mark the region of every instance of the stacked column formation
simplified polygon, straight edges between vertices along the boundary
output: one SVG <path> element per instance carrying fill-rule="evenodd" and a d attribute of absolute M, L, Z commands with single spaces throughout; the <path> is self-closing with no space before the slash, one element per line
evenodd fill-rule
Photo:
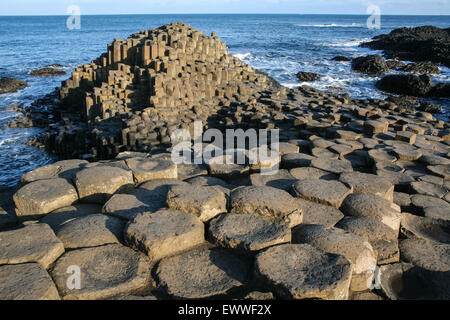
<path fill-rule="evenodd" d="M 146 151 L 163 146 L 170 147 L 170 133 L 177 128 L 186 127 L 195 120 L 201 120 L 210 126 L 221 125 L 214 114 L 236 102 L 247 103 L 251 101 L 263 91 L 274 87 L 274 81 L 229 54 L 225 45 L 214 32 L 209 36 L 183 23 L 177 23 L 139 32 L 126 39 L 116 39 L 108 46 L 108 50 L 93 62 L 77 67 L 71 78 L 63 82 L 59 91 L 64 111 L 73 110 L 83 119 L 79 124 L 84 132 L 86 125 L 88 130 L 86 136 L 90 141 L 90 149 L 84 151 L 98 158 L 108 158 L 121 151 L 127 150 Z M 47 137 L 54 150 L 62 149 L 57 145 L 69 141 L 64 137 L 71 134 L 64 129 L 57 132 L 58 139 Z"/>

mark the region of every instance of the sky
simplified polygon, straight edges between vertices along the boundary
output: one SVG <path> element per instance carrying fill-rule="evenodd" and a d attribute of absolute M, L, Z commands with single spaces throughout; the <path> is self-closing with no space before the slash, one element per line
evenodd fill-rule
<path fill-rule="evenodd" d="M 0 0 L 0 15 L 66 15 L 68 6 L 75 5 L 81 9 L 81 14 L 154 14 L 183 13 L 285 13 L 308 14 L 367 14 L 367 7 L 372 4 L 379 6 L 382 14 L 432 14 L 450 15 L 450 0 Z"/>

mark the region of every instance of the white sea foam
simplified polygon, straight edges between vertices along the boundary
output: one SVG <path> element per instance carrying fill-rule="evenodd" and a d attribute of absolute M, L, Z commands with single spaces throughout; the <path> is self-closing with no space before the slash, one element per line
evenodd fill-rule
<path fill-rule="evenodd" d="M 252 58 L 253 57 L 251 53 L 236 53 L 238 54 L 234 54 L 233 56 L 241 60 L 247 60 Z"/>

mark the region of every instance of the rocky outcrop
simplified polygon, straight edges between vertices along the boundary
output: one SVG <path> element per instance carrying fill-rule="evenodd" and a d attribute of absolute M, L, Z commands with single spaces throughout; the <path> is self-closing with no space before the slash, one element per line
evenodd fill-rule
<path fill-rule="evenodd" d="M 66 74 L 66 72 L 60 69 L 53 67 L 46 67 L 40 69 L 34 70 L 30 72 L 30 75 L 35 76 L 42 76 L 46 77 L 57 76 L 61 76 Z"/>
<path fill-rule="evenodd" d="M 394 29 L 391 33 L 378 36 L 374 38 L 370 42 L 364 43 L 361 46 L 370 48 L 374 50 L 384 50 L 384 54 L 390 58 L 397 58 L 401 60 L 412 61 L 429 61 L 442 64 L 450 68 L 450 28 L 444 29 L 431 26 L 420 26 L 422 27 Z"/>
<path fill-rule="evenodd" d="M 385 61 L 381 56 L 377 55 L 371 55 L 364 57 L 359 57 L 352 60 L 352 69 L 361 73 L 372 75 L 378 75 L 386 73 L 389 69 Z"/>
<path fill-rule="evenodd" d="M 298 72 L 296 76 L 299 81 L 310 82 L 317 80 L 323 77 L 324 76 L 316 73 L 308 72 Z"/>
<path fill-rule="evenodd" d="M 384 77 L 376 83 L 376 87 L 381 90 L 392 93 L 414 96 L 425 96 L 429 93 L 433 86 L 433 81 L 429 75 L 420 75 L 420 76 L 409 74 L 404 75 L 388 75 Z"/>
<path fill-rule="evenodd" d="M 427 61 L 425 62 L 421 62 L 408 64 L 400 69 L 401 71 L 420 74 L 437 74 L 441 73 L 441 72 L 438 66 L 435 65 L 431 62 Z"/>
<path fill-rule="evenodd" d="M 4 77 L 0 79 L 0 94 L 15 92 L 23 89 L 27 87 L 28 85 L 25 81 L 19 80 Z"/>

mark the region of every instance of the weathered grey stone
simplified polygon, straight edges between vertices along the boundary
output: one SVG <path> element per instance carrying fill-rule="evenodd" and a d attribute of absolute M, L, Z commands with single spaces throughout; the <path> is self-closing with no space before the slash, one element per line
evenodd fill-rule
<path fill-rule="evenodd" d="M 403 213 L 401 223 L 401 231 L 404 236 L 408 238 L 416 238 L 423 239 L 445 243 L 450 243 L 450 222 L 444 220 L 425 217 L 421 217 L 417 216 L 407 213 Z"/>
<path fill-rule="evenodd" d="M 185 180 L 191 178 L 199 176 L 206 176 L 208 173 L 207 166 L 202 164 L 178 164 L 177 167 L 177 178 L 181 180 Z"/>
<path fill-rule="evenodd" d="M 265 175 L 257 173 L 249 175 L 252 185 L 257 186 L 268 186 L 284 190 L 289 190 L 293 184 L 298 180 L 290 174 L 289 171 L 283 169 L 271 175 Z"/>
<path fill-rule="evenodd" d="M 418 135 L 414 133 L 409 131 L 398 131 L 396 135 L 396 140 L 397 140 L 409 143 L 410 144 L 414 144 L 416 140 L 417 136 Z"/>
<path fill-rule="evenodd" d="M 374 162 L 384 162 L 382 161 L 389 162 L 393 162 L 397 160 L 397 158 L 393 155 L 387 151 L 383 149 L 373 149 L 368 151 L 368 157 Z"/>
<path fill-rule="evenodd" d="M 210 175 L 223 179 L 229 182 L 230 180 L 235 178 L 249 175 L 250 167 L 242 164 L 237 164 L 233 161 L 231 156 L 226 155 L 226 156 L 214 158 L 209 161 L 208 166 Z"/>
<path fill-rule="evenodd" d="M 145 158 L 149 157 L 149 154 L 140 152 L 135 152 L 125 151 L 127 152 L 122 152 L 117 155 L 115 159 L 119 160 L 123 160 L 135 158 Z"/>
<path fill-rule="evenodd" d="M 340 220 L 344 218 L 343 213 L 338 209 L 334 207 L 320 204 L 302 199 L 297 199 L 297 202 L 301 209 L 303 213 L 303 224 L 313 224 L 322 225 L 326 226 L 331 227 L 335 226 Z"/>
<path fill-rule="evenodd" d="M 450 165 L 437 165 L 435 166 L 427 166 L 427 169 L 432 173 L 436 175 L 445 179 L 446 180 L 450 180 Z"/>
<path fill-rule="evenodd" d="M 29 219 L 43 216 L 55 210 L 72 204 L 78 200 L 78 195 L 76 190 L 73 185 L 66 180 L 57 178 L 59 179 L 53 179 L 39 180 L 28 184 L 19 189 L 13 196 L 14 202 L 17 208 L 16 212 L 18 217 L 24 219 Z"/>
<path fill-rule="evenodd" d="M 228 213 L 220 216 L 211 221 L 209 227 L 209 236 L 213 242 L 223 247 L 238 249 L 242 251 L 257 251 L 278 244 L 291 242 L 291 233 L 290 228 L 276 223 L 270 222 L 258 216 L 246 214 L 238 214 Z"/>
<path fill-rule="evenodd" d="M 420 162 L 426 165 L 449 165 L 450 163 L 450 159 L 433 154 L 431 155 L 426 155 L 422 156 L 419 160 Z"/>
<path fill-rule="evenodd" d="M 376 175 L 357 172 L 352 172 L 350 173 L 343 173 L 340 177 L 340 181 L 345 183 L 353 188 L 354 193 L 366 194 L 370 194 L 382 197 L 393 202 L 394 186 L 391 182 L 386 179 Z"/>
<path fill-rule="evenodd" d="M 311 161 L 311 165 L 316 168 L 324 170 L 332 173 L 339 174 L 343 173 L 344 172 L 352 172 L 353 170 L 352 166 L 350 161 L 346 160 L 337 160 L 322 158 L 318 158 Z"/>
<path fill-rule="evenodd" d="M 344 200 L 348 195 L 352 193 L 352 188 L 338 181 L 329 181 L 317 179 L 306 179 L 296 182 L 292 187 L 292 193 L 297 197 L 322 204 L 329 205 L 339 208 Z"/>
<path fill-rule="evenodd" d="M 64 160 L 56 162 L 53 165 L 60 167 L 58 174 L 59 177 L 64 178 L 69 180 L 73 180 L 75 177 L 76 173 L 85 168 L 89 163 L 88 161 L 84 160 L 74 159 L 70 159 L 72 160 Z"/>
<path fill-rule="evenodd" d="M 127 166 L 132 170 L 134 178 L 136 185 L 139 185 L 145 182 L 150 180 L 165 179 L 177 179 L 178 177 L 177 165 L 170 160 L 160 159 L 138 158 L 133 158 L 131 159 L 127 159 L 126 162 Z"/>
<path fill-rule="evenodd" d="M 90 204 L 75 204 L 75 205 L 62 208 L 54 211 L 42 218 L 39 222 L 47 224 L 56 232 L 66 223 L 78 218 L 86 216 L 93 214 L 101 213 L 102 209 L 100 205 Z"/>
<path fill-rule="evenodd" d="M 446 272 L 450 271 L 450 244 L 441 244 L 431 241 L 419 239 L 405 239 L 400 241 L 399 245 L 401 253 L 402 260 L 413 264 L 429 271 Z"/>
<path fill-rule="evenodd" d="M 411 183 L 411 190 L 415 193 L 441 198 L 445 196 L 447 192 L 447 189 L 443 187 L 438 186 L 434 184 L 422 181 L 419 181 Z"/>
<path fill-rule="evenodd" d="M 299 180 L 308 179 L 315 179 L 332 180 L 336 180 L 338 179 L 338 175 L 319 169 L 310 167 L 305 167 L 301 168 L 295 168 L 290 170 L 290 174 L 295 178 Z"/>
<path fill-rule="evenodd" d="M 167 195 L 167 204 L 169 208 L 192 214 L 198 217 L 202 221 L 207 221 L 222 213 L 227 212 L 227 199 L 225 194 L 218 187 L 212 186 L 195 186 L 189 185 L 187 186 L 173 186 L 169 191 Z"/>
<path fill-rule="evenodd" d="M 103 213 L 126 220 L 131 220 L 138 214 L 144 212 L 155 212 L 166 206 L 166 194 L 157 193 L 146 189 L 139 188 L 131 191 L 127 194 L 114 194 L 102 208 Z"/>
<path fill-rule="evenodd" d="M 180 211 L 170 210 L 162 210 L 152 213 L 139 213 L 133 220 L 129 222 L 124 231 L 125 240 L 128 245 L 147 254 L 153 262 L 168 256 L 183 252 L 203 243 L 205 239 L 203 223 L 195 216 Z"/>
<path fill-rule="evenodd" d="M 83 217 L 77 218 L 62 225 L 56 233 L 56 236 L 63 242 L 65 249 L 74 249 L 99 246 L 109 244 L 120 243 L 122 236 L 122 232 L 125 224 L 119 219 L 100 214 L 93 214 Z"/>
<path fill-rule="evenodd" d="M 275 300 L 273 293 L 269 292 L 264 292 L 255 291 L 248 293 L 244 298 L 244 300 L 265 301 L 263 300 Z"/>
<path fill-rule="evenodd" d="M 364 194 L 352 194 L 345 199 L 341 207 L 341 211 L 348 216 L 370 218 L 381 222 L 392 228 L 395 232 L 399 231 L 401 219 L 401 212 L 400 207 L 393 203 L 392 203 L 385 199 L 377 196 Z"/>
<path fill-rule="evenodd" d="M 249 187 L 243 187 L 233 190 L 231 194 L 231 199 L 230 212 L 241 214 L 252 214 L 260 216 L 266 220 L 283 224 L 292 227 L 301 223 L 302 221 L 302 212 L 294 197 L 291 196 L 288 192 L 274 188 L 265 186 L 263 187 L 251 186 Z"/>
<path fill-rule="evenodd" d="M 47 225 L 39 223 L 34 223 L 15 230 L 0 232 L 0 264 L 17 264 L 31 262 L 37 262 L 47 269 L 60 255 L 64 253 L 64 248 L 63 244 L 55 235 L 51 228 Z"/>
<path fill-rule="evenodd" d="M 3 279 L 0 283 L 0 300 L 60 300 L 58 292 L 51 278 L 43 267 L 37 263 L 26 263 L 28 264 L 12 265 L 6 265 L 0 266 L 0 279 Z"/>
<path fill-rule="evenodd" d="M 423 280 L 420 271 L 411 264 L 403 263 L 398 263 L 394 264 L 381 266 L 377 276 L 377 283 L 387 297 L 392 300 L 418 300 L 427 298 L 423 289 L 426 285 Z"/>
<path fill-rule="evenodd" d="M 338 254 L 347 258 L 353 265 L 352 271 L 353 273 L 350 287 L 352 291 L 363 291 L 367 290 L 372 282 L 377 262 L 376 254 L 369 242 L 362 237 L 352 233 L 347 232 L 341 229 L 327 227 L 320 225 L 303 225 L 293 229 L 293 243 L 302 243 L 311 245 L 314 247 L 329 253 Z"/>
<path fill-rule="evenodd" d="M 308 167 L 311 163 L 312 160 L 316 158 L 316 157 L 302 153 L 291 153 L 287 154 L 282 155 L 282 162 L 283 168 L 288 169 L 290 169 L 300 167 Z"/>
<path fill-rule="evenodd" d="M 358 301 L 363 301 L 382 300 L 384 299 L 380 296 L 370 291 L 363 291 L 361 292 L 352 292 L 351 296 L 349 299 L 349 300 Z"/>
<path fill-rule="evenodd" d="M 187 180 L 185 181 L 193 185 L 202 186 L 221 186 L 227 188 L 231 187 L 228 183 L 221 179 L 215 177 L 207 176 L 198 176 L 200 177 L 195 177 Z"/>
<path fill-rule="evenodd" d="M 133 176 L 132 171 L 127 171 L 117 167 L 105 166 L 102 165 L 88 168 L 76 173 L 75 182 L 81 202 L 94 203 L 105 204 L 113 194 L 129 190 L 134 187 Z"/>
<path fill-rule="evenodd" d="M 255 263 L 255 273 L 262 283 L 283 298 L 306 299 L 311 298 L 315 298 L 331 300 L 344 300 L 348 298 L 352 269 L 351 264 L 344 256 L 326 253 L 309 245 L 303 244 L 287 244 L 273 247 L 272 247 L 258 254 Z"/>
<path fill-rule="evenodd" d="M 444 220 L 446 221 L 450 221 L 450 209 L 447 207 L 427 207 L 422 209 L 425 217 L 436 219 Z"/>
<path fill-rule="evenodd" d="M 289 143 L 282 142 L 280 143 L 279 144 L 279 150 L 278 150 L 281 155 L 292 153 L 297 153 L 301 150 L 300 149 L 298 145 Z"/>
<path fill-rule="evenodd" d="M 401 207 L 408 207 L 410 204 L 411 206 L 411 197 L 409 194 L 397 192 L 394 192 L 394 197 L 393 202 L 396 204 Z"/>
<path fill-rule="evenodd" d="M 367 240 L 371 244 L 373 249 L 377 254 L 377 260 L 379 265 L 397 262 L 399 261 L 399 252 L 397 239 L 398 235 L 394 230 L 382 223 L 373 219 L 363 218 L 346 217 L 337 224 L 336 227 L 357 235 Z"/>
<path fill-rule="evenodd" d="M 418 209 L 416 210 L 418 210 L 423 213 L 426 208 L 435 207 L 447 208 L 444 210 L 450 210 L 450 204 L 443 200 L 438 198 L 424 195 L 412 195 L 411 198 L 412 205 Z"/>
<path fill-rule="evenodd" d="M 156 271 L 159 287 L 164 290 L 166 294 L 178 299 L 195 299 L 210 298 L 226 296 L 236 290 L 238 290 L 247 282 L 247 265 L 245 261 L 238 257 L 222 249 L 197 249 L 182 253 L 179 255 L 163 259 L 159 264 Z"/>
<path fill-rule="evenodd" d="M 24 184 L 25 184 L 36 181 L 41 180 L 51 179 L 57 177 L 57 176 L 61 170 L 61 167 L 53 164 L 50 164 L 36 169 L 26 173 L 21 176 L 20 182 Z"/>
<path fill-rule="evenodd" d="M 132 294 L 141 290 L 146 289 L 150 281 L 150 264 L 148 258 L 144 255 L 123 246 L 115 244 L 71 251 L 63 255 L 57 262 L 51 273 L 62 298 L 66 300 L 95 300 L 104 299 L 123 294 Z M 69 267 L 75 265 L 80 268 L 81 278 L 81 289 L 77 290 L 70 290 L 67 286 L 68 276 L 67 271 Z"/>

